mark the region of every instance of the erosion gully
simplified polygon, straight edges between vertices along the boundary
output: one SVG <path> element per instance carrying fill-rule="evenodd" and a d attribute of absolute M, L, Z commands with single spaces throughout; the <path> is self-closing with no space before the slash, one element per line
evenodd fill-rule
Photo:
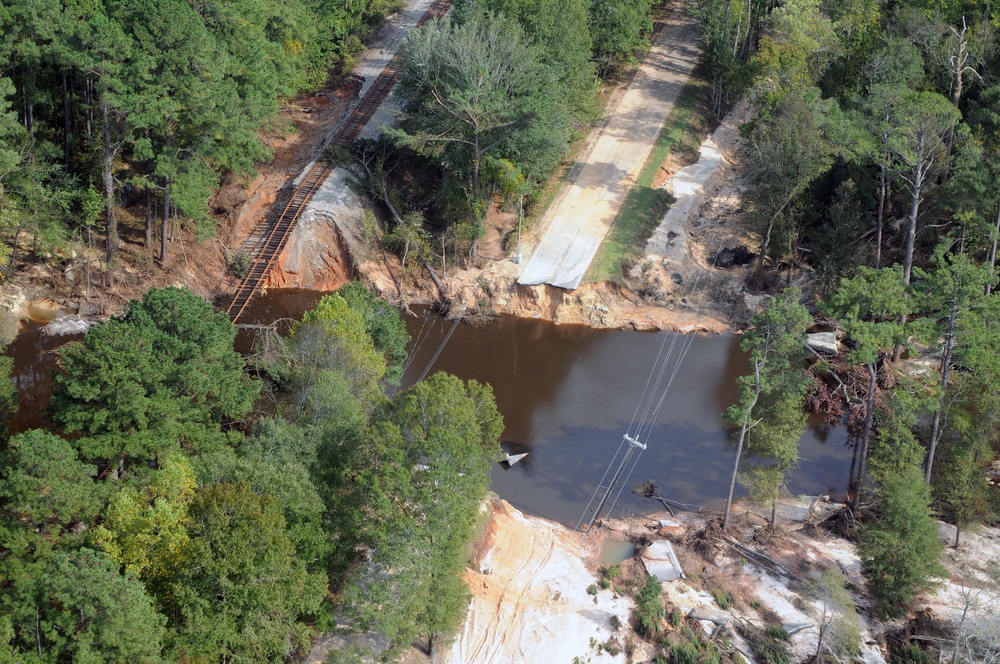
<path fill-rule="evenodd" d="M 412 359 L 402 379 L 401 389 L 413 384 L 438 354 L 429 372 L 443 371 L 492 385 L 505 425 L 503 444 L 511 453 L 530 452 L 526 458 L 508 469 L 496 464 L 492 474 L 492 490 L 520 510 L 575 526 L 630 424 L 665 335 L 677 334 L 599 330 L 577 325 L 555 325 L 545 321 L 502 316 L 483 326 L 458 325 L 442 348 L 453 324 L 423 309 L 406 318 L 412 338 Z M 681 365 L 646 442 L 648 446 L 617 505 L 615 515 L 653 511 L 659 505 L 631 493 L 629 487 L 653 479 L 661 496 L 688 503 L 717 507 L 725 494 L 733 460 L 732 429 L 720 416 L 737 398 L 736 378 L 746 371 L 746 358 L 735 335 L 698 335 Z M 76 337 L 47 337 L 40 334 L 41 325 L 28 322 L 6 352 L 15 359 L 12 377 L 20 392 L 21 409 L 9 424 L 13 433 L 44 424 L 43 409 L 48 402 L 56 347 Z M 790 476 L 786 487 L 792 495 L 826 493 L 843 496 L 852 455 L 846 430 L 812 417 L 800 443 L 800 463 Z M 314 291 L 276 290 L 257 298 L 243 316 L 242 323 L 267 323 L 282 318 L 300 318 L 321 296 Z M 242 333 L 236 347 L 245 353 L 252 343 L 252 337 Z"/>

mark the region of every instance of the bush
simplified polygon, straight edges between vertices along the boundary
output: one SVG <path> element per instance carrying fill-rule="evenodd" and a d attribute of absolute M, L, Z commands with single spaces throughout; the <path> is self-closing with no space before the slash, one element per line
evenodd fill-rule
<path fill-rule="evenodd" d="M 601 573 L 602 577 L 609 580 L 615 580 L 621 578 L 622 574 L 622 570 L 620 566 L 616 565 L 602 568 Z"/>
<path fill-rule="evenodd" d="M 781 625 L 768 625 L 764 631 L 766 635 L 775 640 L 779 640 L 786 641 L 790 639 L 790 635 Z"/>
<path fill-rule="evenodd" d="M 324 661 L 324 664 L 363 664 L 374 663 L 376 659 L 375 655 L 368 649 L 357 645 L 353 645 L 340 650 L 331 651 Z"/>
<path fill-rule="evenodd" d="M 589 595 L 596 596 L 598 593 L 598 586 L 595 584 L 591 584 L 591 585 L 587 587 L 586 591 Z"/>
<path fill-rule="evenodd" d="M 637 631 L 642 635 L 649 637 L 654 637 L 659 634 L 662 622 L 665 616 L 665 610 L 661 598 L 662 590 L 659 583 L 653 578 L 649 578 L 636 598 L 636 605 L 632 612 L 637 624 Z"/>
<path fill-rule="evenodd" d="M 720 590 L 710 592 L 712 596 L 720 608 L 724 610 L 728 609 L 734 605 L 734 596 L 730 591 Z"/>
<path fill-rule="evenodd" d="M 699 652 L 696 644 L 692 643 L 684 643 L 672 646 L 670 658 L 671 664 L 698 664 Z"/>
<path fill-rule="evenodd" d="M 917 645 L 913 644 L 894 649 L 890 657 L 890 664 L 934 664 L 934 659 Z"/>
<path fill-rule="evenodd" d="M 228 268 L 235 277 L 239 279 L 245 278 L 249 272 L 253 262 L 253 258 L 249 253 L 242 249 L 238 249 L 230 255 L 227 261 Z"/>
<path fill-rule="evenodd" d="M 791 664 L 792 660 L 790 652 L 780 639 L 775 638 L 772 631 L 773 626 L 769 626 L 766 630 L 762 630 L 748 623 L 742 622 L 738 625 L 738 630 L 747 642 L 756 660 L 768 664 Z M 786 638 L 788 633 L 779 627 Z"/>

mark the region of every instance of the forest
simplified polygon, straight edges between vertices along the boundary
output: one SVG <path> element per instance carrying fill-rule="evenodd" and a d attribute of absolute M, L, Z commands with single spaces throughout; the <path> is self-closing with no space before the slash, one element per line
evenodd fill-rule
<path fill-rule="evenodd" d="M 167 260 L 170 240 L 179 227 L 203 241 L 213 236 L 218 223 L 207 203 L 225 175 L 247 181 L 271 155 L 261 139 L 261 130 L 274 127 L 280 103 L 298 94 L 317 89 L 348 71 L 366 40 L 387 16 L 402 6 L 399 0 L 260 0 L 60 2 L 56 0 L 5 0 L 0 6 L 0 231 L 3 242 L 0 271 L 9 279 L 19 260 L 84 246 L 101 255 L 94 265 L 113 282 L 122 208 L 137 209 L 145 222 L 143 245 L 160 266 Z M 597 73 L 610 77 L 640 54 L 651 24 L 652 0 L 553 0 L 543 3 L 489 1 L 457 4 L 457 13 L 470 12 L 481 22 L 489 13 L 493 39 L 506 45 L 505 65 L 518 88 L 503 103 L 497 93 L 481 96 L 479 112 L 496 124 L 482 127 L 482 154 L 476 156 L 477 177 L 460 171 L 445 188 L 461 210 L 481 208 L 490 191 L 516 180 L 544 178 L 565 152 L 570 133 L 596 120 Z M 466 162 L 464 151 L 456 144 L 427 146 L 414 129 L 413 147 L 439 160 L 444 170 Z M 427 39 L 446 39 L 447 22 L 422 31 Z M 428 92 L 412 80 L 406 86 L 412 96 Z M 470 26 L 459 32 L 472 39 L 479 28 Z M 431 121 L 420 130 L 434 131 Z"/>
<path fill-rule="evenodd" d="M 742 483 L 756 501 L 774 506 L 787 472 L 796 464 L 798 441 L 810 411 L 847 424 L 855 446 L 849 506 L 842 516 L 842 532 L 856 540 L 876 615 L 889 619 L 905 616 L 921 590 L 931 588 L 942 573 L 936 517 L 955 525 L 954 546 L 959 547 L 964 528 L 995 521 L 1000 511 L 1000 492 L 987 480 L 1000 435 L 997 360 L 1000 355 L 1000 309 L 996 297 L 996 252 L 1000 223 L 1000 49 L 996 40 L 1000 14 L 991 3 L 788 0 L 780 3 L 707 0 L 700 4 L 703 75 L 710 86 L 709 105 L 720 115 L 740 98 L 749 102 L 741 219 L 759 240 L 746 289 L 768 295 L 765 309 L 754 316 L 741 345 L 750 353 L 749 372 L 741 381 L 741 399 L 726 415 L 737 431 L 737 460 L 732 473 L 724 530 L 735 483 Z M 847 352 L 833 360 L 807 350 L 804 335 L 818 324 L 841 335 Z M 918 646 L 892 655 L 904 662 L 928 655 Z"/>
<path fill-rule="evenodd" d="M 151 289 L 121 315 L 91 329 L 81 341 L 63 347 L 50 411 L 52 430 L 30 430 L 7 439 L 0 460 L 0 650 L 3 661 L 284 661 L 305 657 L 317 632 L 334 627 L 334 606 L 358 628 L 379 631 L 395 653 L 422 635 L 429 651 L 437 635 L 453 631 L 464 614 L 466 590 L 460 573 L 477 526 L 503 424 L 489 387 L 440 373 L 387 399 L 381 382 L 397 375 L 409 340 L 398 312 L 355 282 L 321 300 L 283 340 L 274 334 L 249 367 L 233 349 L 235 330 L 227 316 L 185 288 Z"/>
<path fill-rule="evenodd" d="M 267 333 L 249 360 L 234 352 L 235 327 L 206 301 L 182 287 L 154 288 L 60 351 L 47 427 L 6 436 L 0 448 L 0 661 L 290 661 L 304 658 L 316 636 L 343 621 L 385 637 L 388 659 L 417 641 L 428 651 L 458 627 L 468 600 L 461 573 L 476 530 L 503 424 L 488 386 L 439 374 L 389 398 L 385 389 L 399 381 L 408 339 L 399 312 L 355 282 L 326 297 L 283 338 Z M 202 239 L 216 232 L 208 201 L 223 177 L 249 178 L 270 156 L 260 137 L 286 99 L 323 86 L 349 69 L 364 40 L 400 3 L 382 0 L 64 2 L 16 0 L 0 3 L 0 272 L 8 279 L 28 260 L 47 260 L 82 247 L 105 251 L 94 267 L 110 288 L 121 268 L 116 257 L 122 209 L 145 209 L 145 249 L 163 266 L 176 225 Z M 466 172 L 450 176 L 462 210 L 479 209 L 524 155 L 537 159 L 517 166 L 534 183 L 545 177 L 567 150 L 570 136 L 597 120 L 598 74 L 612 77 L 640 55 L 651 27 L 651 1 L 458 3 L 455 22 L 433 24 L 407 42 L 409 57 L 454 57 L 443 49 L 491 34 L 490 46 L 504 45 L 520 106 L 510 108 L 492 92 L 482 117 L 505 113 L 483 135 L 474 178 Z M 433 122 L 399 137 L 400 148 L 426 159 L 467 163 L 463 151 L 427 149 L 421 131 L 434 131 Z M 17 408 L 15 390 L 6 380 L 0 403 L 7 416 Z M 402 87 L 416 97 L 428 87 L 409 76 Z M 356 662 L 356 652 L 332 654 Z"/>

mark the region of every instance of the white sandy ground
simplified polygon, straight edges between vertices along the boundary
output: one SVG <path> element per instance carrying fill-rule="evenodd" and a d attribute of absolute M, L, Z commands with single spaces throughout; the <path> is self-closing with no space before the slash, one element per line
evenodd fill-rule
<path fill-rule="evenodd" d="M 467 580 L 474 598 L 460 633 L 452 648 L 434 659 L 435 664 L 522 663 L 570 663 L 574 657 L 593 662 L 624 662 L 624 655 L 613 657 L 592 648 L 592 641 L 605 642 L 611 634 L 609 619 L 615 614 L 625 623 L 632 605 L 628 598 L 616 598 L 608 591 L 600 591 L 596 602 L 585 589 L 597 580 L 585 563 L 595 561 L 595 544 L 557 523 L 525 516 L 502 501 L 497 509 L 494 541 L 479 570 L 467 572 Z M 967 603 L 964 631 L 974 638 L 1000 644 L 1000 598 L 995 587 L 986 591 L 985 567 L 989 560 L 1000 560 L 1000 528 L 983 528 L 966 536 L 960 551 L 947 550 L 942 558 L 950 574 L 933 593 L 920 598 L 915 609 L 931 608 L 938 617 L 957 624 Z M 747 607 L 753 598 L 787 625 L 807 623 L 818 625 L 825 606 L 808 592 L 791 588 L 789 583 L 733 555 L 718 555 L 713 566 L 745 601 L 727 612 L 736 618 L 761 621 L 761 612 Z M 853 544 L 838 537 L 791 532 L 783 546 L 768 553 L 782 561 L 807 560 L 806 578 L 818 577 L 821 569 L 836 565 L 854 587 L 864 588 L 860 562 Z M 683 580 L 662 583 L 665 599 L 677 607 L 719 610 L 711 596 Z M 858 618 L 863 644 L 858 663 L 885 664 L 885 657 L 878 645 L 881 627 L 869 624 L 859 612 Z M 789 645 L 794 663 L 808 661 L 815 653 L 819 631 L 814 627 L 792 635 Z M 650 535 L 642 520 L 611 526 L 622 533 L 639 532 Z M 808 500 L 789 500 L 785 515 L 803 514 Z M 676 517 L 691 529 L 703 525 L 702 516 L 681 514 Z M 729 626 L 726 632 L 745 655 L 749 649 Z M 953 539 L 953 528 L 941 523 L 942 540 Z M 689 562 L 696 553 L 676 545 Z M 864 597 L 854 596 L 860 610 L 866 605 Z M 696 577 L 705 570 L 691 569 L 688 575 Z M 707 634 L 714 626 L 703 620 Z M 667 518 L 666 513 L 649 518 Z"/>
<path fill-rule="evenodd" d="M 593 542 L 557 523 L 538 518 L 528 518 L 501 499 L 495 508 L 496 539 L 477 571 L 469 571 L 466 578 L 473 596 L 464 624 L 450 651 L 434 661 L 450 664 L 569 664 L 576 657 L 596 663 L 624 663 L 626 655 L 613 656 L 591 650 L 591 638 L 604 642 L 612 635 L 610 622 L 613 615 L 626 624 L 632 604 L 628 597 L 615 597 L 610 590 L 600 590 L 596 597 L 587 593 L 587 587 L 597 582 L 597 577 L 586 568 L 584 559 L 594 555 Z"/>
<path fill-rule="evenodd" d="M 922 599 L 921 606 L 931 609 L 939 618 L 943 618 L 956 625 L 962 624 L 959 636 L 960 651 L 964 651 L 965 637 L 977 640 L 981 646 L 987 646 L 997 658 L 991 661 L 1000 661 L 1000 579 L 990 579 L 988 567 L 991 562 L 1000 567 L 1000 528 L 979 528 L 971 533 L 963 533 L 959 550 L 953 548 L 955 528 L 947 524 L 939 523 L 939 532 L 947 547 L 942 557 L 942 562 L 948 571 L 948 576 L 935 591 Z M 994 568 L 994 574 L 1000 573 L 1000 569 Z"/>

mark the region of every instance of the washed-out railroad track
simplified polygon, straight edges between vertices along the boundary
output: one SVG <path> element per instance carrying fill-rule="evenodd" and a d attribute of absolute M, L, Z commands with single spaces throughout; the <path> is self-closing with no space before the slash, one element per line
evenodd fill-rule
<path fill-rule="evenodd" d="M 296 223 L 316 192 L 326 179 L 332 169 L 317 159 L 294 188 L 289 198 L 271 224 L 257 234 L 259 238 L 251 267 L 236 289 L 235 294 L 226 312 L 234 323 L 243 315 L 249 304 L 265 283 L 287 243 Z M 333 146 L 349 143 L 356 139 L 393 88 L 399 76 L 399 57 L 397 53 L 388 63 L 327 144 Z M 428 21 L 439 18 L 446 13 L 450 5 L 450 0 L 435 0 L 416 24 L 418 28 Z"/>

